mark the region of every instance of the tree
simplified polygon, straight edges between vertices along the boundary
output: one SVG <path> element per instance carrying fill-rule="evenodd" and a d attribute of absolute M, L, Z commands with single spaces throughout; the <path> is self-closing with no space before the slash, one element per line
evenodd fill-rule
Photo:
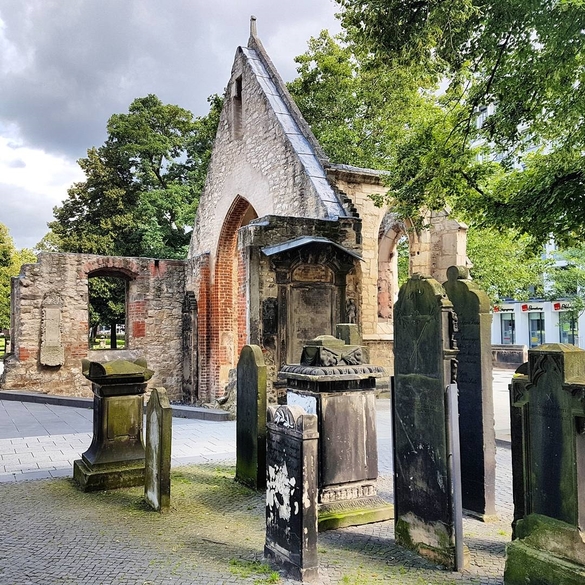
<path fill-rule="evenodd" d="M 210 98 L 211 110 L 207 117 L 195 119 L 189 111 L 174 105 L 164 105 L 154 94 L 133 101 L 127 114 L 114 114 L 107 123 L 108 137 L 102 146 L 89 149 L 87 157 L 80 160 L 79 164 L 86 175 L 85 181 L 73 185 L 68 191 L 68 197 L 61 206 L 54 209 L 55 220 L 49 224 L 62 251 L 111 255 L 140 256 L 164 258 L 182 258 L 186 255 L 198 200 L 202 188 L 221 107 L 221 100 L 216 96 Z"/>
<path fill-rule="evenodd" d="M 440 101 L 444 115 L 436 118 L 433 128 L 444 126 L 448 131 L 437 145 L 469 159 L 469 146 L 481 140 L 503 160 L 501 166 L 483 169 L 480 182 L 470 174 L 468 197 L 448 189 L 425 189 L 425 181 L 415 181 L 420 176 L 432 177 L 435 186 L 444 169 L 436 165 L 440 150 L 435 154 L 426 146 L 409 175 L 406 169 L 392 187 L 391 194 L 409 206 L 413 197 L 433 208 L 442 207 L 447 203 L 476 214 L 478 221 L 493 225 L 504 224 L 531 234 L 543 243 L 560 228 L 559 236 L 565 243 L 577 241 L 585 235 L 583 204 L 585 198 L 583 156 L 585 149 L 585 4 L 580 0 L 512 0 L 506 3 L 495 0 L 454 0 L 450 2 L 435 0 L 338 0 L 342 7 L 341 21 L 351 39 L 384 60 L 388 67 L 396 67 L 397 63 L 446 81 L 447 89 Z M 498 106 L 478 129 L 476 123 L 478 108 L 489 104 Z M 420 143 L 420 133 L 414 132 L 403 141 L 403 149 L 409 149 L 408 139 Z M 510 171 L 515 163 L 523 165 L 525 173 Z M 544 147 L 536 156 L 530 154 L 534 147 Z M 411 179 L 415 184 L 409 189 L 403 188 Z"/>
<path fill-rule="evenodd" d="M 394 144 L 411 118 L 418 115 L 420 110 L 425 107 L 425 96 L 420 91 L 421 80 L 404 69 L 388 69 L 370 54 L 362 51 L 355 44 L 345 43 L 341 37 L 332 38 L 327 31 L 322 31 L 318 37 L 309 39 L 307 52 L 295 58 L 299 76 L 288 84 L 288 89 L 332 162 L 385 170 L 394 156 Z"/>
<path fill-rule="evenodd" d="M 18 251 L 15 247 L 12 239 L 6 226 L 0 223 L 0 330 L 4 330 L 10 328 L 10 306 L 11 284 L 11 278 L 18 275 L 23 264 L 36 262 L 36 258 L 31 250 L 25 249 Z"/>
<path fill-rule="evenodd" d="M 458 118 L 457 111 L 448 112 L 445 105 L 435 92 L 420 90 L 420 84 L 426 84 L 429 89 L 433 87 L 432 76 L 423 77 L 413 66 L 394 62 L 392 67 L 368 53 L 353 42 L 344 43 L 323 31 L 318 38 L 310 40 L 308 51 L 297 58 L 299 77 L 289 84 L 290 91 L 323 148 L 334 162 L 372 167 L 386 170 L 385 178 L 393 196 L 391 202 L 393 210 L 410 219 L 422 230 L 421 207 L 440 208 L 449 192 L 449 202 L 459 199 L 467 202 L 459 211 L 473 210 L 463 215 L 464 221 L 470 223 L 468 253 L 473 265 L 471 274 L 494 301 L 507 297 L 527 298 L 529 289 L 542 285 L 544 265 L 540 258 L 537 241 L 510 229 L 499 233 L 492 229 L 482 229 L 478 226 L 475 202 L 500 170 L 498 164 L 480 161 L 478 154 L 484 154 L 482 147 L 462 149 L 452 135 Z M 408 254 L 401 253 L 407 244 L 405 240 L 399 243 L 399 280 L 403 280 L 408 269 Z M 383 198 L 379 203 L 386 204 L 389 198 Z"/>

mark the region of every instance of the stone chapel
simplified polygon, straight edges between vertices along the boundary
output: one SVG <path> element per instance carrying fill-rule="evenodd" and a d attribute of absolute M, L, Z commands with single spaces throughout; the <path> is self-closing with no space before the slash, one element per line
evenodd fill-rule
<path fill-rule="evenodd" d="M 252 18 L 248 45 L 237 49 L 227 89 L 206 182 L 196 217 L 188 258 L 184 261 L 53 253 L 41 253 L 36 264 L 24 265 L 12 284 L 11 345 L 0 387 L 73 395 L 91 395 L 89 384 L 81 372 L 81 359 L 102 360 L 143 357 L 155 374 L 150 385 L 166 387 L 171 398 L 196 403 L 212 403 L 223 395 L 244 343 L 261 346 L 273 382 L 281 365 L 299 362 L 303 344 L 319 335 L 334 334 L 336 323 L 357 322 L 372 363 L 392 369 L 392 312 L 397 293 L 397 245 L 400 238 L 409 237 L 410 273 L 421 273 L 445 282 L 447 266 L 466 264 L 466 227 L 441 213 L 428 217 L 432 228 L 417 232 L 393 213 L 391 207 L 377 208 L 369 195 L 386 193 L 382 172 L 331 163 L 313 135 L 260 42 Z M 88 340 L 88 279 L 94 276 L 116 276 L 126 281 L 126 350 L 89 349 Z"/>

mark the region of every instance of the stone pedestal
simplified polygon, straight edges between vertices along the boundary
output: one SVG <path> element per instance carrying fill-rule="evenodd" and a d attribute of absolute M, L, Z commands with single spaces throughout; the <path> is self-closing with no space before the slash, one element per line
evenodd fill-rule
<path fill-rule="evenodd" d="M 393 507 L 377 495 L 378 462 L 377 445 L 375 382 L 385 372 L 380 367 L 362 363 L 362 348 L 358 346 L 348 346 L 342 341 L 331 336 L 320 336 L 304 347 L 300 365 L 290 365 L 283 368 L 280 375 L 287 379 L 287 404 L 300 406 L 308 413 L 317 415 L 319 434 L 319 531 L 393 519 Z"/>
<path fill-rule="evenodd" d="M 143 395 L 146 389 L 146 383 L 154 373 L 147 369 L 144 361 L 131 362 L 124 360 L 103 363 L 83 361 L 83 372 L 85 377 L 92 381 L 92 390 L 94 394 L 93 426 L 93 438 L 89 449 L 82 455 L 82 459 L 74 461 L 74 479 L 83 491 L 94 491 L 144 485 L 145 475 L 145 452 L 142 438 L 143 418 Z"/>

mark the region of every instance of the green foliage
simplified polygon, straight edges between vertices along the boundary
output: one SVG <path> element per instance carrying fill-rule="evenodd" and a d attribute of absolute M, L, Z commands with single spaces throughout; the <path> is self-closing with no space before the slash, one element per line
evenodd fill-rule
<path fill-rule="evenodd" d="M 86 175 L 85 181 L 73 184 L 62 206 L 54 209 L 55 221 L 49 224 L 61 251 L 71 252 L 166 258 L 183 258 L 186 254 L 190 238 L 189 229 L 193 223 L 199 196 L 203 186 L 221 107 L 221 99 L 216 96 L 210 97 L 211 111 L 207 117 L 194 119 L 189 111 L 174 105 L 164 105 L 154 94 L 133 101 L 127 114 L 114 114 L 107 123 L 108 137 L 103 146 L 89 149 L 87 157 L 80 160 L 79 164 Z"/>
<path fill-rule="evenodd" d="M 478 229 L 471 226 L 468 232 L 467 254 L 473 265 L 470 272 L 473 279 L 481 289 L 485 291 L 493 302 L 508 298 L 523 300 L 533 296 L 541 296 L 543 292 L 543 275 L 549 263 L 543 259 L 529 236 L 519 234 L 511 230 Z"/>
<path fill-rule="evenodd" d="M 507 2 L 495 0 L 455 0 L 451 2 L 400 0 L 338 0 L 342 7 L 341 19 L 349 37 L 393 68 L 398 64 L 435 79 L 442 79 L 447 87 L 439 105 L 442 113 L 429 120 L 432 131 L 425 131 L 425 124 L 411 131 L 399 147 L 399 152 L 408 154 L 406 168 L 393 175 L 392 194 L 406 209 L 413 209 L 423 201 L 427 207 L 437 209 L 451 203 L 456 211 L 475 213 L 475 222 L 487 225 L 505 225 L 530 234 L 544 245 L 551 233 L 565 244 L 577 242 L 584 236 L 583 201 L 585 197 L 583 158 L 585 146 L 585 4 L 580 0 L 514 0 Z M 501 158 L 500 169 L 488 165 L 483 169 L 472 163 L 469 144 L 482 143 Z M 478 107 L 497 103 L 496 112 L 487 118 L 480 128 L 476 127 Z M 536 145 L 544 148 L 538 155 L 530 154 Z M 520 163 L 524 166 L 524 173 L 511 170 Z M 403 161 L 398 155 L 396 165 Z"/>
<path fill-rule="evenodd" d="M 261 576 L 254 578 L 253 585 L 274 584 L 281 582 L 278 572 L 272 570 L 272 569 L 268 564 L 258 561 L 250 561 L 238 559 L 230 559 L 229 564 L 231 573 L 241 578 L 246 579 L 257 575 Z"/>
<path fill-rule="evenodd" d="M 10 308 L 11 278 L 18 275 L 23 264 L 32 263 L 36 262 L 36 257 L 30 249 L 16 250 L 8 229 L 5 225 L 0 224 L 0 330 L 7 329 L 10 327 Z"/>
<path fill-rule="evenodd" d="M 321 145 L 333 162 L 378 169 L 386 169 L 393 156 L 393 144 L 410 120 L 426 102 L 420 91 L 420 84 L 424 82 L 406 69 L 390 69 L 370 54 L 362 51 L 357 45 L 342 43 L 340 37 L 332 38 L 327 31 L 322 31 L 319 37 L 310 39 L 307 52 L 295 59 L 299 65 L 297 69 L 299 76 L 292 82 L 288 84 L 288 88 Z"/>

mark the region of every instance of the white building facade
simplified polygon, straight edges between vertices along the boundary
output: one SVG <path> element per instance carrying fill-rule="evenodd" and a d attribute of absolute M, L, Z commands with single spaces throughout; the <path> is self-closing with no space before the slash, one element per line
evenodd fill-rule
<path fill-rule="evenodd" d="M 529 349 L 545 343 L 565 343 L 574 345 L 585 349 L 585 313 L 575 318 L 570 300 L 557 300 L 551 301 L 532 300 L 528 301 L 511 301 L 495 305 L 493 309 L 492 332 L 492 345 L 526 345 Z"/>

